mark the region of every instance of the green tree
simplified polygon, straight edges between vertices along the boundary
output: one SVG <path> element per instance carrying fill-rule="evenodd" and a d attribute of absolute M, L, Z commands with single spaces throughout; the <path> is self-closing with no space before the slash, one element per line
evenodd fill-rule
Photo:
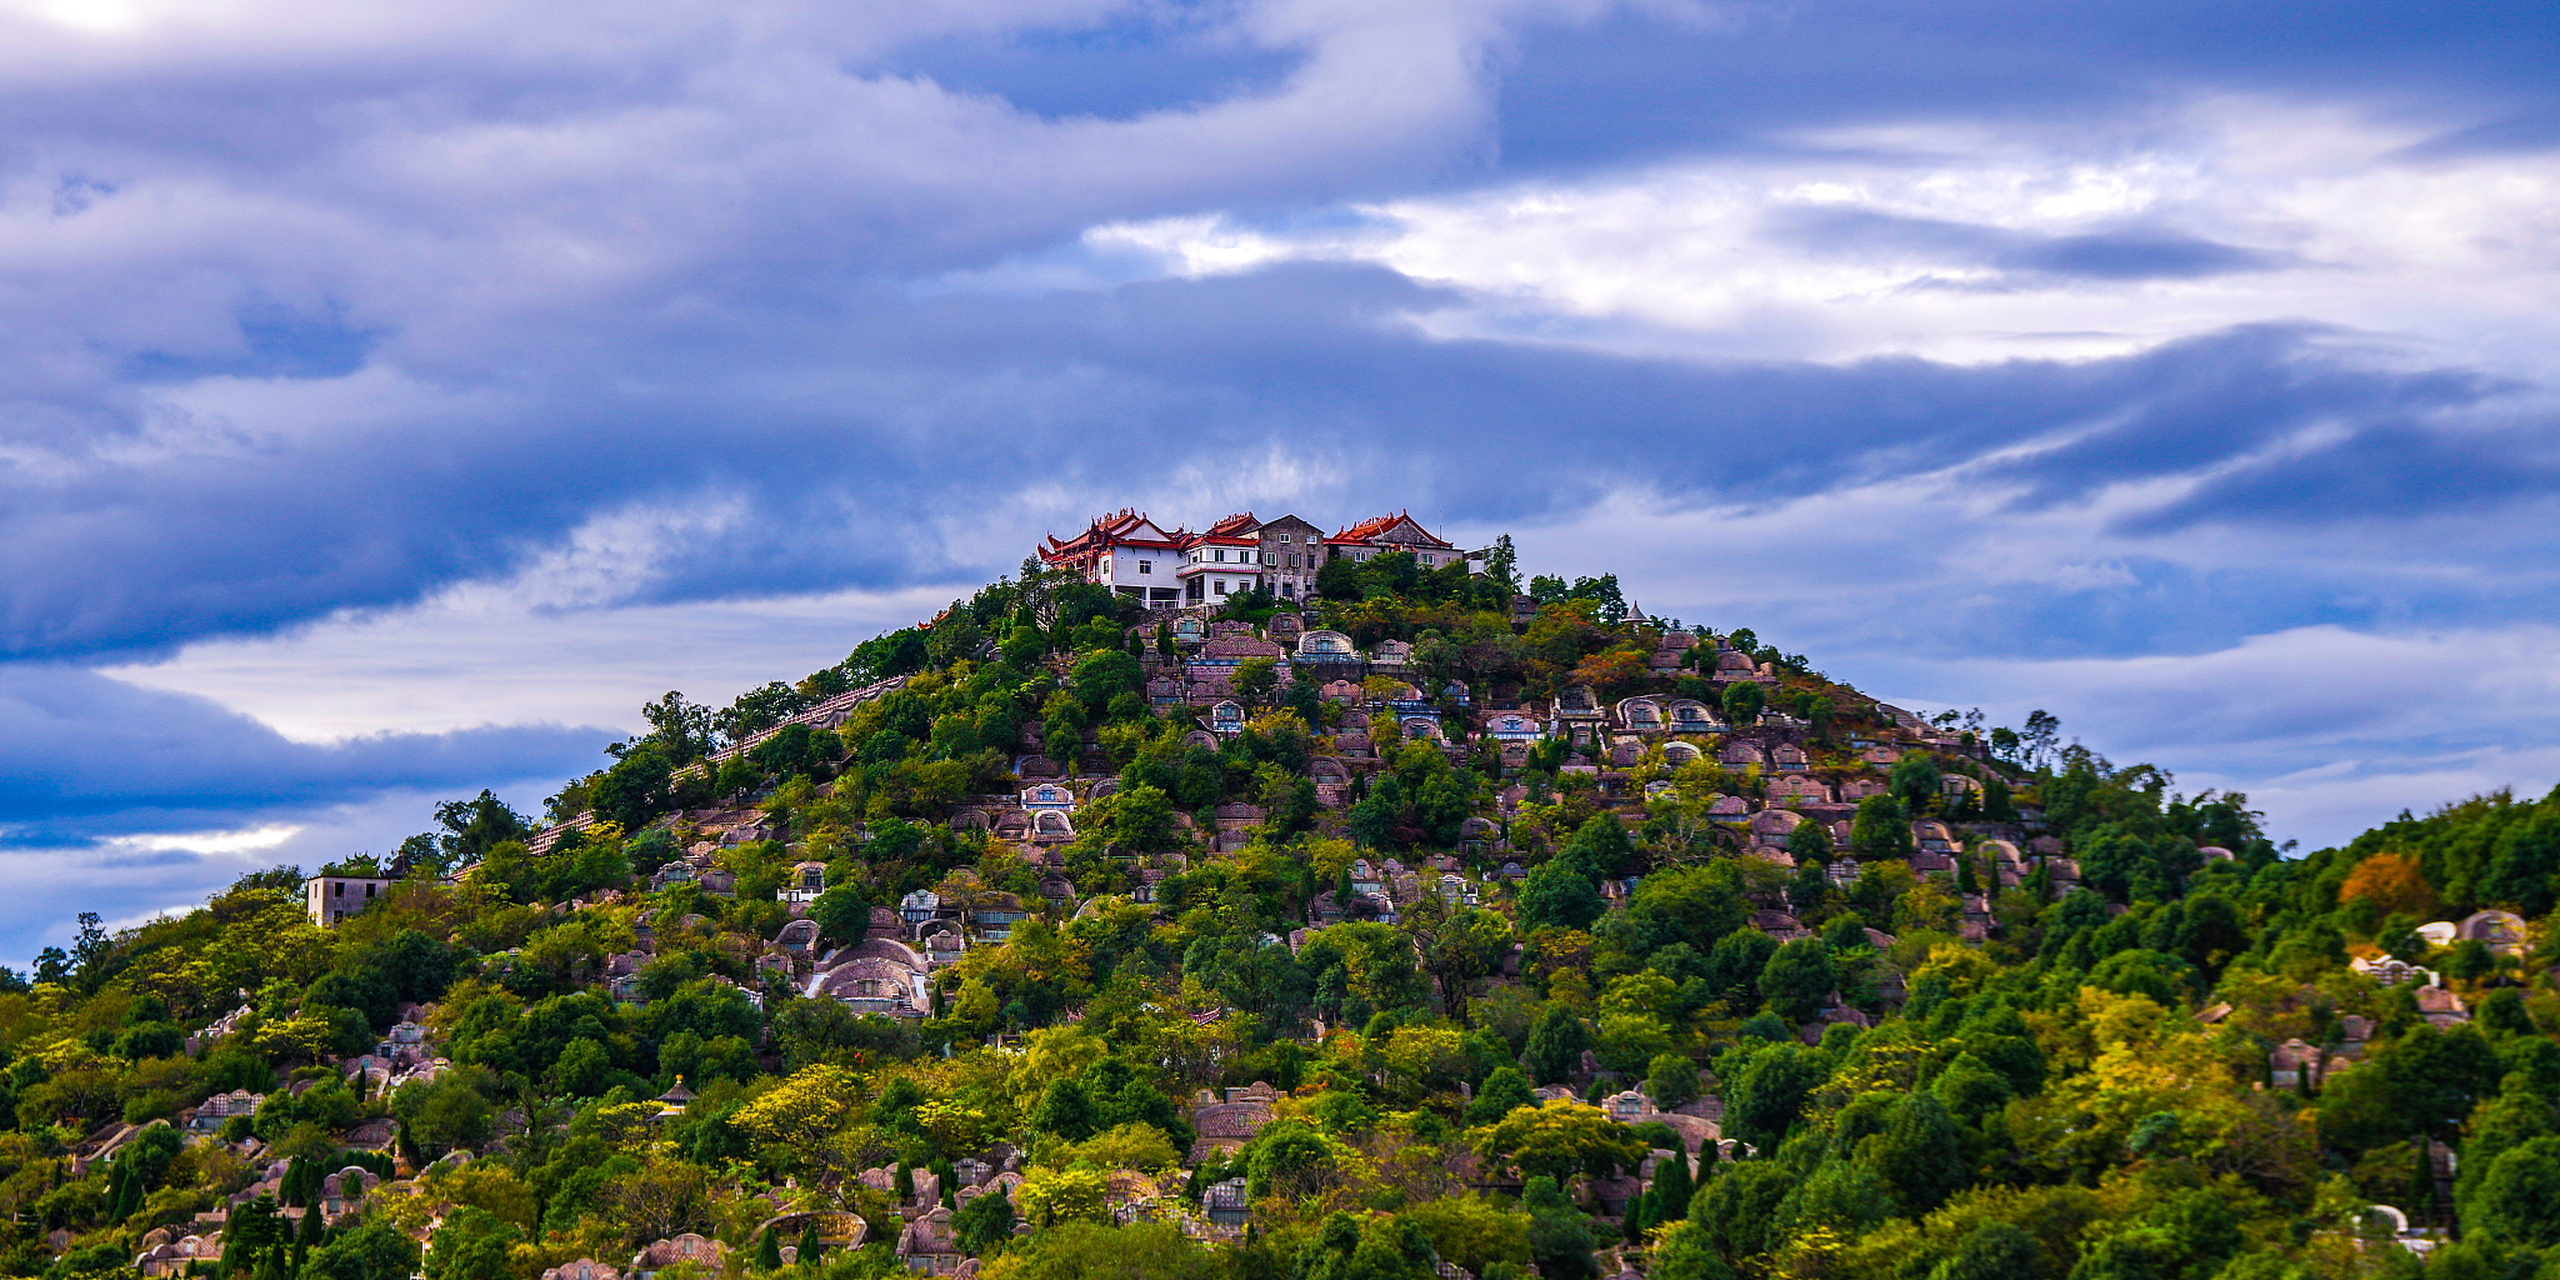
<path fill-rule="evenodd" d="M 635 831 L 666 810 L 673 767 L 656 746 L 645 743 L 630 750 L 597 781 L 589 795 L 595 814 L 620 825 L 627 831 Z"/>
<path fill-rule="evenodd" d="M 1729 1082 L 1724 1126 L 1726 1135 L 1770 1151 L 1802 1115 L 1807 1097 L 1827 1078 L 1827 1067 L 1819 1051 L 1789 1041 L 1768 1044 L 1735 1061 L 1738 1051 L 1719 1061 L 1719 1074 Z"/>
<path fill-rule="evenodd" d="M 1219 1256 L 1169 1223 L 1134 1223 L 1120 1228 L 1073 1220 L 1052 1227 L 1009 1249 L 986 1273 L 990 1280 L 1225 1280 L 1226 1270 Z"/>
<path fill-rule="evenodd" d="M 420 1266 L 420 1252 L 410 1238 L 381 1219 L 369 1220 L 339 1238 L 311 1250 L 301 1271 L 301 1280 L 407 1280 Z"/>
<path fill-rule="evenodd" d="M 961 1247 L 970 1254 L 980 1254 L 1010 1239 L 1017 1216 L 1004 1187 L 998 1186 L 970 1200 L 953 1217 L 954 1234 Z"/>
<path fill-rule="evenodd" d="M 1721 697 L 1722 708 L 1729 722 L 1738 728 L 1755 722 L 1765 707 L 1766 700 L 1765 693 L 1756 681 L 1740 680 L 1727 685 Z"/>
<path fill-rule="evenodd" d="M 406 1084 L 392 1095 L 392 1107 L 405 1132 L 421 1147 L 434 1154 L 475 1147 L 488 1139 L 494 1128 L 494 1110 L 473 1084 L 472 1073 L 458 1070 L 442 1074 L 433 1079 Z"/>
<path fill-rule="evenodd" d="M 2523 1143 L 2497 1155 L 2466 1205 L 2465 1225 L 2510 1246 L 2543 1249 L 2560 1246 L 2560 1186 L 2560 1136 L 2543 1136 Z"/>
<path fill-rule="evenodd" d="M 1888 790 L 1914 814 L 1924 812 L 1940 794 L 1944 776 L 1933 757 L 1925 751 L 1908 751 L 1901 756 L 1888 774 Z"/>
<path fill-rule="evenodd" d="M 1921 1092 L 1900 1097 L 1890 1109 L 1884 1131 L 1860 1142 L 1856 1158 L 1885 1181 L 1905 1216 L 1917 1218 L 1938 1207 L 1969 1180 L 1966 1136 L 1943 1104 L 1929 1092 Z"/>
<path fill-rule="evenodd" d="M 850 884 L 838 884 L 823 891 L 809 904 L 808 917 L 817 922 L 822 937 L 840 946 L 849 946 L 860 942 L 868 935 L 873 904 L 865 890 Z"/>
<path fill-rule="evenodd" d="M 1657 1106 L 1665 1110 L 1672 1110 L 1696 1098 L 1700 1088 L 1700 1075 L 1696 1064 L 1684 1054 L 1666 1053 L 1654 1058 L 1649 1065 L 1646 1081 L 1646 1090 Z"/>
<path fill-rule="evenodd" d="M 1563 1005 L 1550 1003 L 1533 1026 L 1527 1041 L 1523 1064 L 1537 1084 L 1561 1084 L 1580 1069 L 1582 1053 L 1589 1047 L 1587 1031 L 1581 1019 Z"/>
<path fill-rule="evenodd" d="M 1657 1166 L 1654 1183 L 1647 1193 L 1654 1201 L 1651 1217 L 1653 1224 L 1674 1222 L 1685 1218 L 1694 1189 L 1684 1142 L 1675 1133 L 1669 1157 Z"/>
<path fill-rule="evenodd" d="M 1070 1142 L 1081 1142 L 1094 1135 L 1099 1117 L 1093 1101 L 1082 1086 L 1071 1080 L 1052 1080 L 1044 1091 L 1028 1119 L 1035 1130 L 1055 1135 Z"/>
<path fill-rule="evenodd" d="M 1592 879 L 1566 858 L 1556 857 L 1532 869 L 1518 891 L 1517 908 L 1523 928 L 1532 930 L 1546 926 L 1583 931 L 1605 912 L 1606 904 Z"/>
<path fill-rule="evenodd" d="M 1556 1101 L 1545 1106 L 1523 1106 L 1471 1135 L 1476 1155 L 1492 1165 L 1511 1167 L 1527 1177 L 1567 1180 L 1578 1172 L 1598 1179 L 1635 1166 L 1644 1159 L 1645 1145 L 1626 1124 L 1619 1124 L 1594 1105 Z"/>
<path fill-rule="evenodd" d="M 1126 652 L 1114 649 L 1095 652 L 1079 660 L 1071 671 L 1069 679 L 1077 700 L 1088 717 L 1101 718 L 1115 696 L 1124 693 L 1144 693 L 1144 673 L 1139 660 Z"/>
<path fill-rule="evenodd" d="M 1758 977 L 1758 987 L 1771 1009 L 1796 1024 L 1809 1021 L 1819 1013 L 1827 997 L 1839 986 L 1839 976 L 1828 945 L 1818 938 L 1802 938 L 1784 944 L 1770 957 Z"/>
<path fill-rule="evenodd" d="M 1659 1241 L 1652 1254 L 1648 1280 L 1733 1280 L 1734 1273 L 1717 1252 L 1709 1232 L 1697 1224 L 1679 1220 Z"/>
<path fill-rule="evenodd" d="M 1731 1264 L 1768 1253 L 1776 1242 L 1772 1237 L 1779 1207 L 1802 1179 L 1800 1171 L 1770 1159 L 1741 1162 L 1703 1186 L 1692 1199 L 1690 1221 L 1702 1232 L 1719 1257 Z"/>
<path fill-rule="evenodd" d="M 1828 828 L 1821 822 L 1810 818 L 1797 823 L 1789 832 L 1785 847 L 1790 856 L 1800 864 L 1829 859 L 1835 851 Z"/>
<path fill-rule="evenodd" d="M 1472 1125 L 1492 1124 L 1518 1107 L 1535 1107 L 1537 1100 L 1528 1078 L 1517 1067 L 1501 1066 L 1490 1073 L 1467 1107 L 1464 1118 Z"/>
<path fill-rule="evenodd" d="M 2041 1246 L 2029 1232 L 2007 1222 L 1994 1219 L 1981 1222 L 1943 1259 L 1928 1273 L 1928 1280 L 2030 1280 L 2050 1273 L 2050 1265 Z"/>
<path fill-rule="evenodd" d="M 1267 657 L 1251 657 L 1238 662 L 1230 682 L 1230 688 L 1236 698 L 1249 709 L 1259 709 L 1269 704 L 1278 684 L 1276 661 Z"/>
<path fill-rule="evenodd" d="M 1589 1219 L 1574 1208 L 1554 1177 L 1531 1177 L 1523 1189 L 1522 1203 L 1531 1216 L 1528 1241 L 1534 1263 L 1543 1280 L 1590 1280 L 1599 1273 Z"/>
<path fill-rule="evenodd" d="M 1862 860 L 1907 859 L 1912 849 L 1909 812 L 1898 797 L 1887 793 L 1865 797 L 1860 801 L 1853 817 L 1850 846 L 1853 853 Z"/>
<path fill-rule="evenodd" d="M 1586 876 L 1595 879 L 1622 876 L 1631 868 L 1636 856 L 1636 849 L 1627 829 L 1614 815 L 1603 813 L 1582 823 L 1565 842 L 1555 860 L 1569 864 Z"/>

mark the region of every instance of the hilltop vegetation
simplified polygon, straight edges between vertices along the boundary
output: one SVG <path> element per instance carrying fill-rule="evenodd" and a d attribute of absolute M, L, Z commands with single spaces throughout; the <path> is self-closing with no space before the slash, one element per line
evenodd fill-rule
<path fill-rule="evenodd" d="M 863 642 L 841 665 L 710 708 L 670 693 L 646 708 L 652 729 L 528 818 L 486 794 L 439 807 L 436 831 L 322 873 L 391 881 L 361 910 L 321 928 L 294 868 L 247 876 L 196 912 L 49 952 L 0 999 L 0 1274 L 68 1277 L 199 1271 L 269 1280 L 530 1280 L 588 1259 L 609 1272 L 877 1277 L 918 1265 L 1030 1280 L 1097 1275 L 1264 1280 L 1427 1280 L 1453 1266 L 1483 1280 L 1801 1276 L 1867 1280 L 2271 1280 L 2292 1276 L 2560 1276 L 2560 1002 L 2551 985 L 2560 798 L 2477 797 L 2297 858 L 2277 848 L 2241 795 L 2182 795 L 2165 769 L 2111 764 L 2040 714 L 2019 730 L 1890 709 L 1752 636 L 1633 616 L 1614 579 L 1515 583 L 1507 539 L 1483 575 L 1392 556 L 1327 566 L 1310 608 L 1241 596 L 1197 640 L 1105 591 L 1027 569 L 922 625 Z M 1361 653 L 1332 659 L 1256 637 L 1336 632 Z"/>

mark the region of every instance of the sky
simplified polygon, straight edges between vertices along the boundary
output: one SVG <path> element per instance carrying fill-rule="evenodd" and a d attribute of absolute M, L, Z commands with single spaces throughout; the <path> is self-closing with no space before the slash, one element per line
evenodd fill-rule
<path fill-rule="evenodd" d="M 530 812 L 671 688 L 708 702 L 819 668 L 1016 566 L 1038 538 L 1126 505 L 1196 527 L 1241 509 L 1338 525 L 1401 508 L 1461 543 L 1512 533 L 1531 572 L 1617 575 L 1648 612 L 1758 634 L 1867 691 L 1919 710 L 1980 707 L 1996 725 L 2044 708 L 2094 750 L 2249 797 L 2277 838 L 2311 848 L 2481 790 L 2560 782 L 2560 307 L 2560 7 L 2295 0 L 1744 0 L 950 0 L 935 4 L 0 0 L 0 619 L 0 962 L 68 940 L 83 909 L 122 925 L 195 904 L 248 869 L 387 850 L 484 785 Z"/>

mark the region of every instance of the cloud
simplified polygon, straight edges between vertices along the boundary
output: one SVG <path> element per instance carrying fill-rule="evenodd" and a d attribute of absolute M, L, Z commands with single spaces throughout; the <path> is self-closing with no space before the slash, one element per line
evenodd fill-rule
<path fill-rule="evenodd" d="M 405 833 L 419 798 L 495 779 L 538 799 L 655 693 L 793 677 L 1018 561 L 1034 537 L 1130 502 L 1185 520 L 1251 507 L 1342 519 L 1408 505 L 1461 532 L 1520 531 L 1555 566 L 1619 571 L 1648 603 L 1754 625 L 1829 664 L 1993 660 L 2024 679 L 2159 679 L 2269 637 L 2457 630 L 2473 646 L 2550 614 L 2559 160 L 2548 143 L 2554 22 L 2542 13 L 2259 5 L 1605 3 L 1601 0 L 1247 0 L 1208 6 L 1005 0 L 936 5 L 314 6 L 302 1 L 19 0 L 0 9 L 0 326 L 0 734 L 8 837 L 143 903 L 179 902 L 249 854 L 214 846 L 291 826 L 278 858 Z M 2529 723 L 2492 743 L 2443 727 L 2395 778 L 2486 776 L 2550 740 Z M 2391 757 L 2304 721 L 2270 737 L 2381 778 Z M 2319 797 L 2330 784 L 2270 756 L 2229 767 Z M 2263 677 L 2228 660 L 2195 696 Z"/>
<path fill-rule="evenodd" d="M 50 847 L 148 835 L 173 835 L 246 821 L 261 827 L 275 813 L 345 803 L 399 787 L 435 787 L 466 791 L 531 774 L 563 779 L 593 766 L 605 735 L 597 730 L 535 725 L 493 726 L 439 734 L 383 733 L 323 746 L 291 742 L 262 724 L 200 698 L 141 689 L 79 668 L 24 665 L 0 666 L 0 811 L 8 815 L 0 843 L 22 847 Z M 226 844 L 160 840 L 117 847 L 156 853 L 175 848 L 226 852 Z"/>
<path fill-rule="evenodd" d="M 1770 234 L 1814 252 L 1856 256 L 1875 252 L 1911 253 L 2033 277 L 2058 276 L 2117 281 L 2200 278 L 2273 269 L 2284 264 L 2281 256 L 2166 230 L 2131 227 L 2068 235 L 2041 234 L 1994 226 L 1845 209 L 1812 207 L 1778 211 Z"/>

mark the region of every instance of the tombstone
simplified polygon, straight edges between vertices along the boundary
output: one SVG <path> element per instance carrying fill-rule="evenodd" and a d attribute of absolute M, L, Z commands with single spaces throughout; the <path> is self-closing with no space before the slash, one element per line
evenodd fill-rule
<path fill-rule="evenodd" d="M 1642 731 L 1662 728 L 1663 717 L 1660 705 L 1651 698 L 1627 698 L 1618 703 L 1618 715 L 1621 726 L 1633 730 Z"/>

